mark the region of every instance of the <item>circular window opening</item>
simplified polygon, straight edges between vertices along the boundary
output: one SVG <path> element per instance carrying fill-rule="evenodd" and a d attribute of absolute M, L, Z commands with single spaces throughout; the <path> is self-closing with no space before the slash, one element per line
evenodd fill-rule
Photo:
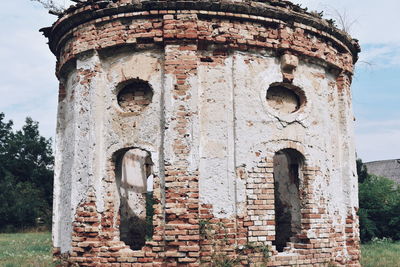
<path fill-rule="evenodd" d="M 305 103 L 306 101 L 304 93 L 301 89 L 292 85 L 284 84 L 272 84 L 268 90 L 266 98 L 269 106 L 283 114 L 289 114 L 297 112 Z"/>
<path fill-rule="evenodd" d="M 153 92 L 148 82 L 141 80 L 134 80 L 124 84 L 117 97 L 119 106 L 126 112 L 129 112 L 138 114 L 142 112 L 151 102 L 153 97 Z"/>

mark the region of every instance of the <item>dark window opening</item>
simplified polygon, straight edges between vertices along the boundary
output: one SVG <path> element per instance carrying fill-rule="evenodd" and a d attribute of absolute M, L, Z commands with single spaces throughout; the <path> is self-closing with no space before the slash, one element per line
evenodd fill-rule
<path fill-rule="evenodd" d="M 285 149 L 276 153 L 274 157 L 274 185 L 275 207 L 275 218 L 276 232 L 274 244 L 278 252 L 283 252 L 288 245 L 288 242 L 296 242 L 296 235 L 300 233 L 301 227 L 301 207 L 299 191 L 299 187 L 301 176 L 301 168 L 303 160 L 303 156 L 295 150 L 291 149 Z"/>
<path fill-rule="evenodd" d="M 151 239 L 153 234 L 153 216 L 154 212 L 153 207 L 153 176 L 152 169 L 153 163 L 149 153 L 140 149 L 131 149 L 122 155 L 118 161 L 116 167 L 116 178 L 120 202 L 119 210 L 120 220 L 119 228 L 120 232 L 120 240 L 131 247 L 134 250 L 140 250 L 145 244 L 146 240 Z"/>

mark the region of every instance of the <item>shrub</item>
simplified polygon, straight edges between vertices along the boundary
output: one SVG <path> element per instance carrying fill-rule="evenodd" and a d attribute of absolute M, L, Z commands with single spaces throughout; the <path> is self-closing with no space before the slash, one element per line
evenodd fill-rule
<path fill-rule="evenodd" d="M 393 181 L 389 179 L 372 175 L 368 175 L 364 182 L 359 184 L 359 194 L 360 208 L 359 212 L 360 222 L 360 233 L 362 242 L 366 242 L 376 238 L 390 238 L 394 240 L 400 240 L 400 213 L 400 187 Z"/>

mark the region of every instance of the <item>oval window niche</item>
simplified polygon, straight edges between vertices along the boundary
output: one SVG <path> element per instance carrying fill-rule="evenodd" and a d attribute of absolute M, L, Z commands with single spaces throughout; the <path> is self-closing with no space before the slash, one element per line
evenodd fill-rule
<path fill-rule="evenodd" d="M 267 91 L 267 95 L 266 97 L 268 105 L 278 112 L 282 114 L 291 114 L 296 112 L 300 110 L 304 106 L 306 102 L 306 98 L 303 90 L 297 87 L 290 84 L 280 83 L 276 83 L 271 85 Z"/>
<path fill-rule="evenodd" d="M 127 82 L 123 83 L 117 97 L 118 103 L 122 110 L 126 112 L 132 113 L 136 115 L 140 114 L 152 101 L 153 95 L 153 91 L 151 87 L 148 82 L 138 79 L 134 79 L 136 80 L 131 80 Z"/>

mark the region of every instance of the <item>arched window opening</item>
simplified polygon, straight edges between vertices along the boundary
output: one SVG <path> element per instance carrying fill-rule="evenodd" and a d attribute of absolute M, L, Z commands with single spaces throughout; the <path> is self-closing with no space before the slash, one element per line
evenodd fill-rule
<path fill-rule="evenodd" d="M 116 178 L 120 201 L 119 211 L 120 217 L 120 240 L 124 242 L 134 250 L 140 250 L 145 244 L 146 240 L 151 238 L 153 234 L 153 184 L 153 172 L 152 168 L 153 164 L 150 154 L 146 151 L 139 149 L 131 149 L 124 153 L 117 162 L 116 169 Z"/>
<path fill-rule="evenodd" d="M 304 160 L 303 156 L 297 151 L 293 149 L 285 149 L 277 152 L 274 157 L 274 185 L 275 207 L 275 215 L 276 233 L 274 245 L 275 245 L 278 252 L 283 252 L 284 248 L 288 246 L 288 242 L 296 242 L 295 236 L 300 233 L 301 227 L 301 207 L 299 189 L 300 180 L 302 179 L 302 173 L 301 171 Z"/>

